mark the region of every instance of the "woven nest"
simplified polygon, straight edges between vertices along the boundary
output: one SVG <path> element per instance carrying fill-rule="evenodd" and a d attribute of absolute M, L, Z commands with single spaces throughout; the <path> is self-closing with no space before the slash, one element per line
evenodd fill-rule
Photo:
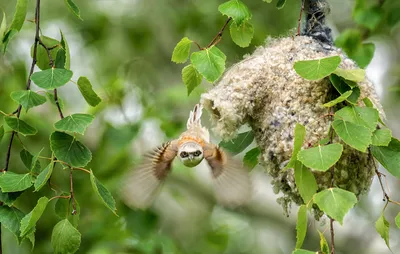
<path fill-rule="evenodd" d="M 247 124 L 253 129 L 257 143 L 262 152 L 262 164 L 273 179 L 272 183 L 275 193 L 282 193 L 278 200 L 287 215 L 292 201 L 299 205 L 303 203 L 295 183 L 293 170 L 282 171 L 283 165 L 291 158 L 294 142 L 294 130 L 296 123 L 304 124 L 307 133 L 304 144 L 304 148 L 315 146 L 322 139 L 328 137 L 328 131 L 332 118 L 326 116 L 330 113 L 328 108 L 321 106 L 336 96 L 333 88 L 328 79 L 323 79 L 316 81 L 305 80 L 295 72 L 293 66 L 296 61 L 315 59 L 339 55 L 342 59 L 340 67 L 344 69 L 353 69 L 358 68 L 356 64 L 346 56 L 340 49 L 333 47 L 327 48 L 310 37 L 304 36 L 292 38 L 271 39 L 266 46 L 257 48 L 255 52 L 233 66 L 227 71 L 214 88 L 201 96 L 202 103 L 210 113 L 214 126 L 213 130 L 224 139 L 230 139 L 236 136 L 238 130 L 242 125 Z M 334 142 L 340 142 L 345 146 L 340 161 L 335 166 L 335 185 L 352 192 L 357 196 L 368 191 L 371 184 L 374 171 L 374 161 L 368 154 L 360 152 L 344 144 L 336 137 Z M 372 83 L 367 79 L 359 83 L 361 94 L 360 98 L 369 97 L 383 116 L 383 112 Z M 313 172 L 320 190 L 329 188 L 331 183 L 330 172 Z"/>

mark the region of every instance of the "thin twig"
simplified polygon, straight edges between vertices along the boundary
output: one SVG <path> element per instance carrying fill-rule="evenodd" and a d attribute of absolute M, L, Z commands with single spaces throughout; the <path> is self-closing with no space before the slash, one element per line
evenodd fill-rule
<path fill-rule="evenodd" d="M 68 199 L 72 197 L 69 195 L 67 196 L 53 196 L 53 197 L 49 199 L 49 203 L 52 199 L 53 200 L 57 198 Z"/>
<path fill-rule="evenodd" d="M 211 47 L 212 46 L 217 44 L 221 39 L 224 31 L 227 26 L 232 19 L 230 16 L 226 21 L 222 28 L 221 29 L 208 45 L 207 48 Z"/>
<path fill-rule="evenodd" d="M 71 167 L 70 169 L 70 201 L 72 204 L 72 209 L 73 209 L 71 213 L 73 215 L 75 215 L 77 213 L 75 200 L 74 196 L 73 183 L 73 171 Z"/>
<path fill-rule="evenodd" d="M 59 114 L 61 119 L 65 118 L 64 117 L 60 104 L 58 100 L 57 89 L 54 89 L 54 100 L 56 105 L 58 109 Z"/>
<path fill-rule="evenodd" d="M 302 13 L 304 12 L 304 8 L 305 0 L 301 0 L 302 2 L 302 3 L 299 16 L 298 21 L 297 33 L 296 36 L 299 36 L 300 34 L 301 25 Z"/>

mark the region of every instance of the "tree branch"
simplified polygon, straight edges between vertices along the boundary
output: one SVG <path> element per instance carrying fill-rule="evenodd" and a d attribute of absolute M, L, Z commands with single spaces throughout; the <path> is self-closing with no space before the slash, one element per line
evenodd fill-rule
<path fill-rule="evenodd" d="M 208 48 L 214 45 L 218 44 L 218 43 L 221 39 L 224 31 L 227 26 L 232 19 L 230 16 L 226 21 L 222 28 L 221 29 L 208 45 L 207 48 Z"/>
<path fill-rule="evenodd" d="M 73 177 L 72 172 L 73 174 L 73 170 L 74 169 L 70 168 L 70 200 L 72 204 L 72 209 L 73 209 L 71 213 L 73 215 L 75 215 L 77 213 L 75 200 L 74 196 L 73 183 Z"/>

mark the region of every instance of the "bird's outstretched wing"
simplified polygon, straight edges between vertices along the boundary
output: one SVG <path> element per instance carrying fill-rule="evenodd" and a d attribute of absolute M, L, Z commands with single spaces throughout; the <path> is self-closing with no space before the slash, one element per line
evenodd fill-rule
<path fill-rule="evenodd" d="M 212 144 L 206 144 L 204 148 L 204 157 L 207 161 L 210 167 L 211 167 L 217 201 L 225 206 L 234 207 L 245 204 L 249 199 L 251 195 L 251 185 L 248 172 L 242 165 L 241 161 L 236 160 L 229 155 L 217 146 Z"/>
<path fill-rule="evenodd" d="M 144 209 L 150 206 L 159 192 L 163 182 L 171 170 L 171 165 L 174 158 L 176 157 L 178 149 L 176 140 L 165 143 L 144 155 L 144 161 L 133 170 L 131 171 L 124 177 L 119 193 L 125 204 L 132 208 L 137 208 Z"/>

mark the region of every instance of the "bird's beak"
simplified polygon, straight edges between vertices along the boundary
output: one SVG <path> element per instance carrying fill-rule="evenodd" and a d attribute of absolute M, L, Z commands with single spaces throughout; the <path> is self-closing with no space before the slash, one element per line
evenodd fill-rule
<path fill-rule="evenodd" d="M 193 158 L 194 158 L 192 154 L 189 154 L 189 160 L 193 160 Z"/>

